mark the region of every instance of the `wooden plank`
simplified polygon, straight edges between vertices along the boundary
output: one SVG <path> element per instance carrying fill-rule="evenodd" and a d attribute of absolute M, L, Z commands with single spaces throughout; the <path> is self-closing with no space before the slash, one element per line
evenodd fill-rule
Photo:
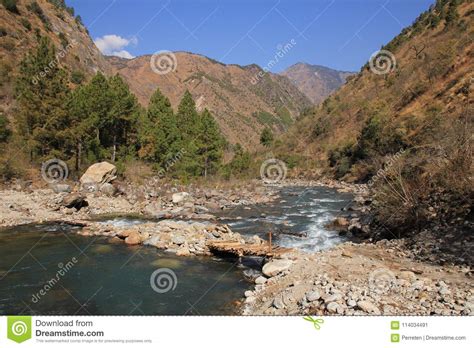
<path fill-rule="evenodd" d="M 207 245 L 212 252 L 229 253 L 240 257 L 243 256 L 274 256 L 283 254 L 289 252 L 293 251 L 293 249 L 280 247 L 278 246 L 271 248 L 269 244 L 243 244 L 239 242 L 217 241 L 210 241 Z"/>

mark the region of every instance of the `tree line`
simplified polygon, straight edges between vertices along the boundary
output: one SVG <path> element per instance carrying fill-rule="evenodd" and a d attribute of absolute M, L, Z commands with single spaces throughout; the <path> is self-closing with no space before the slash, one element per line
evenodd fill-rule
<path fill-rule="evenodd" d="M 59 66 L 50 64 L 55 58 L 55 47 L 46 37 L 42 37 L 36 50 L 27 55 L 20 65 L 20 70 L 16 85 L 16 124 L 19 136 L 32 162 L 38 162 L 48 158 L 55 157 L 68 161 L 77 172 L 85 165 L 101 160 L 108 160 L 114 162 L 124 162 L 130 159 L 140 159 L 151 164 L 155 170 L 169 169 L 167 165 L 179 152 L 180 159 L 173 166 L 172 170 L 176 175 L 189 177 L 204 176 L 216 173 L 222 168 L 222 159 L 226 143 L 212 114 L 206 109 L 199 113 L 190 92 L 186 91 L 175 113 L 168 98 L 157 89 L 151 97 L 148 108 L 142 108 L 124 80 L 118 75 L 107 77 L 99 72 L 88 82 L 71 89 L 67 72 Z M 240 160 L 244 154 L 240 149 Z M 36 76 L 44 76 L 37 80 Z"/>

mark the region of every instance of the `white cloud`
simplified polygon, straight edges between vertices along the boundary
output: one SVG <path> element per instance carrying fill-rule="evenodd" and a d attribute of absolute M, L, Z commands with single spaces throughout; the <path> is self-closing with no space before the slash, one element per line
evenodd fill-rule
<path fill-rule="evenodd" d="M 114 51 L 112 55 L 119 57 L 129 59 L 131 59 L 136 58 L 127 51 L 125 50 L 121 50 L 119 51 Z"/>
<path fill-rule="evenodd" d="M 137 44 L 137 40 L 135 37 L 128 39 L 113 34 L 111 35 L 105 35 L 102 37 L 96 38 L 94 41 L 95 44 L 102 53 L 106 55 L 110 55 L 130 59 L 135 58 L 132 54 L 123 48 L 128 46 Z"/>

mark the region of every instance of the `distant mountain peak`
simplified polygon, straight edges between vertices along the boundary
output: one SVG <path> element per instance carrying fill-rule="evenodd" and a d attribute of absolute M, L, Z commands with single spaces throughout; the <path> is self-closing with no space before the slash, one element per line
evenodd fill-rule
<path fill-rule="evenodd" d="M 306 63 L 307 62 L 298 62 L 289 67 L 280 74 L 289 78 L 297 87 L 304 94 L 315 104 L 321 103 L 324 99 L 344 84 L 347 78 L 354 73 L 345 71 L 341 71 L 329 68 L 324 66 Z"/>

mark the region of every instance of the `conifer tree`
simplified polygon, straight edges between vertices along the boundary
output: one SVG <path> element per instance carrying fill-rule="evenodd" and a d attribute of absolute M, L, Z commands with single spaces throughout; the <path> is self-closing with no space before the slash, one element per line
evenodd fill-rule
<path fill-rule="evenodd" d="M 54 155 L 59 156 L 61 152 L 67 152 L 68 121 L 66 104 L 70 91 L 68 87 L 65 72 L 58 65 L 54 46 L 46 36 L 40 39 L 38 49 L 34 52 L 30 52 L 20 64 L 20 71 L 16 84 L 16 88 L 20 134 L 24 136 L 30 155 L 31 160 L 38 156 Z"/>
<path fill-rule="evenodd" d="M 179 151 L 180 139 L 176 123 L 176 119 L 172 109 L 169 99 L 163 95 L 158 88 L 152 96 L 145 116 L 142 121 L 140 133 L 141 146 L 140 153 L 140 157 L 154 162 L 161 167 Z"/>
<path fill-rule="evenodd" d="M 198 155 L 198 146 L 197 146 L 200 127 L 200 118 L 196 108 L 195 103 L 189 91 L 186 91 L 178 107 L 176 118 L 178 132 L 181 139 L 181 148 L 184 152 L 184 154 L 179 162 L 176 166 L 177 171 L 182 175 L 197 176 L 201 175 L 201 170 Z"/>
<path fill-rule="evenodd" d="M 214 173 L 218 167 L 221 161 L 223 153 L 224 141 L 223 137 L 221 135 L 219 127 L 210 112 L 206 109 L 202 112 L 201 116 L 197 147 L 198 147 L 198 153 L 200 164 L 201 162 L 202 173 L 205 177 L 210 173 Z"/>
<path fill-rule="evenodd" d="M 107 148 L 111 148 L 111 160 L 114 162 L 117 156 L 117 147 L 120 145 L 125 146 L 129 145 L 134 136 L 133 132 L 137 121 L 139 109 L 137 99 L 130 91 L 128 86 L 118 74 L 109 79 L 108 84 L 109 92 L 110 104 L 110 109 L 100 119 L 99 124 L 101 135 L 101 144 Z"/>

